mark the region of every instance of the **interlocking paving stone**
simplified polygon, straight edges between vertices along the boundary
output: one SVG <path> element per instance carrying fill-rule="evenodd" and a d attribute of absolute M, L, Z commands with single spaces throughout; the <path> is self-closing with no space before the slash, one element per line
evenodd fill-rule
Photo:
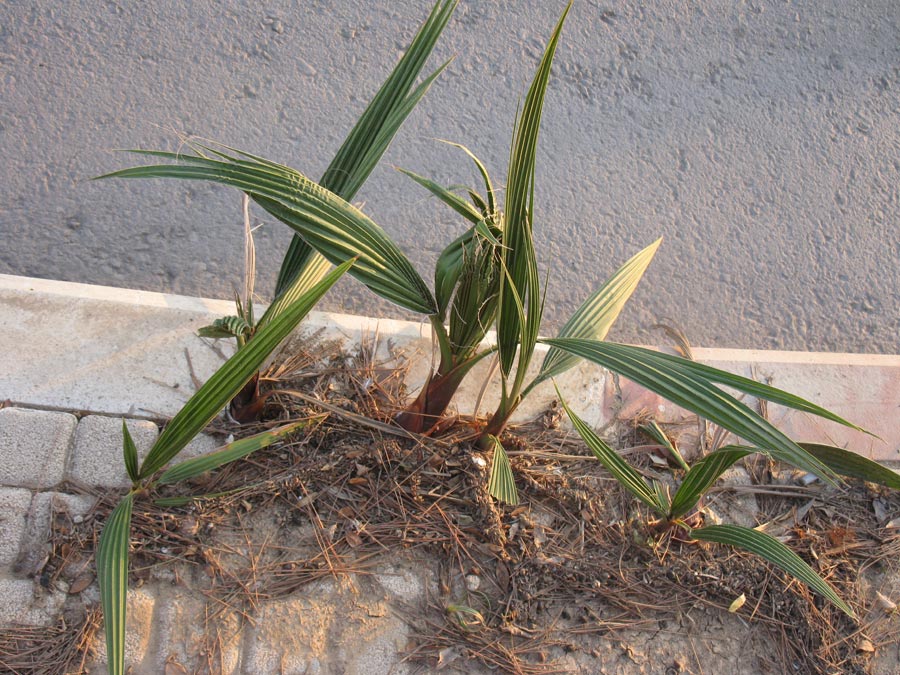
<path fill-rule="evenodd" d="M 66 596 L 64 592 L 57 591 L 49 592 L 34 584 L 31 580 L 11 579 L 0 578 L 0 627 L 9 627 L 13 625 L 20 625 L 43 626 L 52 624 L 56 620 Z"/>
<path fill-rule="evenodd" d="M 40 411 L 9 407 L 0 410 L 0 484 L 19 487 L 46 488 L 56 485 L 63 479 L 67 457 L 76 427 L 77 419 L 72 413 Z"/>
<path fill-rule="evenodd" d="M 43 492 L 35 494 L 29 507 L 24 528 L 24 535 L 19 546 L 19 551 L 14 570 L 18 576 L 31 576 L 37 572 L 49 552 L 51 529 L 51 513 L 67 514 L 70 519 L 86 515 L 94 505 L 96 498 L 86 495 L 75 495 L 56 492 Z"/>
<path fill-rule="evenodd" d="M 66 477 L 91 486 L 114 487 L 128 486 L 130 481 L 124 468 L 122 422 L 122 418 L 88 415 L 80 421 L 75 432 L 75 442 L 71 460 Z M 158 427 L 152 422 L 140 420 L 128 420 L 127 425 L 138 451 L 139 459 L 144 457 L 158 436 Z"/>
<path fill-rule="evenodd" d="M 8 567 L 16 560 L 25 529 L 26 517 L 33 496 L 29 490 L 16 488 L 0 488 L 0 567 Z"/>

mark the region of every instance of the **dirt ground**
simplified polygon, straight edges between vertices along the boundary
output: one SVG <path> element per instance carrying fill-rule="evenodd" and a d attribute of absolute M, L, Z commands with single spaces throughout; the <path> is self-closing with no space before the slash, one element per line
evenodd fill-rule
<path fill-rule="evenodd" d="M 554 410 L 530 426 L 514 429 L 506 440 L 522 501 L 517 507 L 498 505 L 485 494 L 490 457 L 471 448 L 472 424 L 462 421 L 436 438 L 410 438 L 358 416 L 386 419 L 400 392 L 397 376 L 364 357 L 326 357 L 320 350 L 277 371 L 278 384 L 296 393 L 273 396 L 264 427 L 304 418 L 309 424 L 291 438 L 211 474 L 139 498 L 134 508 L 131 561 L 129 649 L 133 674 L 234 673 L 599 673 L 627 675 L 818 673 L 900 674 L 897 604 L 900 599 L 900 494 L 856 481 L 836 490 L 815 482 L 804 486 L 791 471 L 757 459 L 732 472 L 711 494 L 699 519 L 765 526 L 812 565 L 858 613 L 858 623 L 756 557 L 724 547 L 685 542 L 654 526 L 649 514 L 611 479 L 572 433 L 561 430 Z M 14 673 L 105 673 L 91 560 L 99 532 L 119 495 L 103 494 L 93 514 L 76 524 L 63 510 L 55 515 L 48 555 L 34 579 L 49 586 L 62 579 L 70 590 L 62 622 L 53 631 L 7 631 L 0 636 L 0 654 Z M 674 480 L 679 473 L 629 419 L 604 431 L 640 470 L 660 480 Z M 666 430 L 687 449 L 699 437 L 695 426 Z M 64 668 L 46 654 L 73 654 Z M 183 498 L 182 505 L 160 505 L 154 500 Z M 211 492 L 223 495 L 212 499 L 186 499 Z"/>

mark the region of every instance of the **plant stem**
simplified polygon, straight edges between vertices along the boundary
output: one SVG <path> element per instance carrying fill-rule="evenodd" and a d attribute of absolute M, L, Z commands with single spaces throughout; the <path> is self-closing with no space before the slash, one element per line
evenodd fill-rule
<path fill-rule="evenodd" d="M 409 431 L 422 434 L 427 434 L 438 424 L 468 370 L 467 362 L 444 374 L 437 372 L 432 374 L 413 403 L 396 416 L 395 420 L 399 426 Z"/>

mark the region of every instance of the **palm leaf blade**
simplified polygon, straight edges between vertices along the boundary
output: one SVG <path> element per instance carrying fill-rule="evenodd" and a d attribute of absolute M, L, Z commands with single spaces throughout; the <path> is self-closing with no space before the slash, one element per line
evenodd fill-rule
<path fill-rule="evenodd" d="M 564 22 L 571 6 L 570 4 L 564 11 L 552 34 L 525 99 L 521 114 L 518 119 L 511 152 L 506 199 L 506 220 L 504 231 L 503 263 L 509 272 L 507 278 L 501 281 L 500 302 L 497 323 L 497 337 L 501 370 L 505 378 L 509 376 L 518 348 L 520 359 L 514 389 L 518 389 L 532 356 L 541 321 L 541 301 L 536 258 L 533 239 L 533 207 L 535 168 L 538 136 L 544 101 L 552 63 Z M 513 297 L 513 288 L 526 309 L 524 325 L 519 319 L 519 312 Z"/>
<path fill-rule="evenodd" d="M 483 215 L 471 204 L 454 193 L 450 190 L 434 182 L 411 171 L 401 168 L 399 171 L 430 192 L 459 214 L 473 223 L 477 223 L 483 219 Z"/>
<path fill-rule="evenodd" d="M 661 243 L 662 239 L 658 240 L 638 253 L 629 260 L 597 291 L 588 298 L 559 331 L 558 337 L 603 340 L 618 317 L 640 281 Z M 538 379 L 542 381 L 558 375 L 578 363 L 578 358 L 556 348 L 551 348 L 544 359 Z"/>
<path fill-rule="evenodd" d="M 127 586 L 128 578 L 128 554 L 131 524 L 131 518 L 134 495 L 129 493 L 112 512 L 103 529 L 96 555 L 97 570 L 105 628 L 108 668 L 110 675 L 124 675 Z"/>
<path fill-rule="evenodd" d="M 348 261 L 331 272 L 311 290 L 256 334 L 255 338 L 228 360 L 190 399 L 166 427 L 146 457 L 141 468 L 140 477 L 145 478 L 159 470 L 180 452 L 195 435 L 211 421 L 231 398 L 249 381 L 266 359 L 340 277 L 349 269 L 353 261 Z"/>
<path fill-rule="evenodd" d="M 745 405 L 703 378 L 703 371 L 690 370 L 691 361 L 674 359 L 680 362 L 673 364 L 674 357 L 658 358 L 659 352 L 628 345 L 574 338 L 543 339 L 547 345 L 555 346 L 609 369 L 662 396 L 679 406 L 708 419 L 737 435 L 772 453 L 772 455 L 797 467 L 811 472 L 834 484 L 834 474 L 830 469 Z"/>
<path fill-rule="evenodd" d="M 823 579 L 804 561 L 786 546 L 774 538 L 760 531 L 733 525 L 715 525 L 691 530 L 691 536 L 699 540 L 728 545 L 746 550 L 758 555 L 807 585 L 852 618 L 856 618 L 854 612 L 839 596 L 832 586 Z"/>
<path fill-rule="evenodd" d="M 295 171 L 283 167 L 279 169 L 255 160 L 240 160 L 222 161 L 189 156 L 181 158 L 182 164 L 170 165 L 151 165 L 114 172 L 106 177 L 140 178 L 161 177 L 211 181 L 235 187 L 247 193 L 268 212 L 289 225 L 332 264 L 340 264 L 351 258 L 358 259 L 351 271 L 352 275 L 379 295 L 411 311 L 429 314 L 436 313 L 436 304 L 427 286 L 406 257 L 381 228 L 349 203 Z"/>
<path fill-rule="evenodd" d="M 487 203 L 483 204 L 490 216 L 496 212 L 495 191 L 492 182 L 485 166 L 477 156 L 467 147 L 458 143 L 441 139 L 437 139 L 442 142 L 461 150 L 469 156 L 473 161 L 482 178 L 485 185 Z"/>
<path fill-rule="evenodd" d="M 665 515 L 667 509 L 655 490 L 648 485 L 644 478 L 607 444 L 576 414 L 570 409 L 559 393 L 558 387 L 557 394 L 568 416 L 576 430 L 590 450 L 612 476 L 639 500 L 661 515 Z"/>
<path fill-rule="evenodd" d="M 422 87 L 415 95 L 409 95 L 410 88 L 420 72 L 456 6 L 458 0 L 442 0 L 434 5 L 430 14 L 405 53 L 352 129 L 324 174 L 319 183 L 350 202 L 375 167 L 396 133 L 425 91 Z M 297 279 L 310 265 L 321 267 L 320 261 L 315 260 L 318 256 L 302 238 L 294 236 L 283 261 L 276 285 L 276 299 L 294 285 Z M 312 284 L 319 280 L 314 278 Z"/>
<path fill-rule="evenodd" d="M 838 474 L 857 478 L 889 487 L 896 490 L 900 490 L 900 475 L 891 469 L 852 451 L 833 446 L 821 444 L 800 442 L 801 447 Z"/>
<path fill-rule="evenodd" d="M 699 375 L 709 381 L 736 389 L 750 395 L 800 411 L 807 412 L 865 433 L 869 432 L 837 415 L 798 396 L 769 385 L 694 361 L 689 361 L 673 355 L 658 352 L 661 360 L 665 360 L 677 367 L 685 368 L 694 374 Z"/>
<path fill-rule="evenodd" d="M 696 505 L 700 498 L 728 468 L 744 457 L 758 451 L 756 448 L 737 446 L 725 446 L 711 453 L 694 464 L 687 473 L 673 498 L 669 512 L 669 517 L 673 519 L 681 517 Z"/>
<path fill-rule="evenodd" d="M 170 484 L 192 478 L 246 456 L 256 451 L 269 446 L 297 429 L 309 425 L 306 420 L 289 424 L 234 441 L 213 452 L 186 460 L 170 468 L 163 473 L 158 480 L 158 484 Z"/>
<path fill-rule="evenodd" d="M 519 503 L 518 495 L 509 459 L 501 442 L 495 437 L 491 436 L 494 452 L 488 488 L 489 494 L 500 501 L 513 506 Z"/>
<path fill-rule="evenodd" d="M 125 419 L 122 420 L 123 442 L 123 458 L 127 474 L 132 482 L 139 480 L 138 458 L 137 449 L 126 423 Z"/>

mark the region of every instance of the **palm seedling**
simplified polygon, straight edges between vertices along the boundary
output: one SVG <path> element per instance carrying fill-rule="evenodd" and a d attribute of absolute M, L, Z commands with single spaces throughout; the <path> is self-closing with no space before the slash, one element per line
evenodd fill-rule
<path fill-rule="evenodd" d="M 419 84 L 414 84 L 459 0 L 439 0 L 411 43 L 409 48 L 374 97 L 345 140 L 319 182 L 322 187 L 350 202 L 367 179 L 390 144 L 395 134 L 438 76 L 448 64 L 444 64 Z M 200 330 L 201 336 L 216 338 L 234 338 L 239 350 L 253 339 L 256 331 L 278 316 L 295 299 L 321 280 L 330 267 L 330 263 L 299 236 L 294 236 L 281 264 L 273 300 L 258 322 L 254 321 L 252 301 L 252 265 L 247 265 L 244 296 L 236 295 L 236 315 L 216 320 L 213 324 Z M 248 422 L 259 418 L 266 399 L 260 396 L 258 373 L 235 396 L 230 405 L 230 414 L 237 422 Z M 281 220 L 286 218 L 281 205 L 247 190 L 248 194 L 272 215 Z M 157 174 L 138 170 L 118 172 L 109 176 L 143 177 Z M 177 160 L 178 155 L 167 153 L 147 153 Z M 252 236 L 245 230 L 245 242 L 252 248 Z M 275 165 L 263 162 L 270 170 L 278 169 Z M 245 209 L 245 224 L 250 219 Z M 341 263 L 353 255 L 341 257 Z"/>
<path fill-rule="evenodd" d="M 504 211 L 500 214 L 494 206 L 493 190 L 485 168 L 478 163 L 488 193 L 485 199 L 470 191 L 473 203 L 465 202 L 450 191 L 416 175 L 412 177 L 469 220 L 476 221 L 479 213 L 485 217 L 442 254 L 443 259 L 455 250 L 463 262 L 476 259 L 461 242 L 478 241 L 478 228 L 487 223 L 493 227 L 482 239 L 493 242 L 494 284 L 491 288 L 492 311 L 496 311 L 497 345 L 480 353 L 497 352 L 501 374 L 500 404 L 480 433 L 480 445 L 494 452 L 488 491 L 495 497 L 512 505 L 518 501 L 514 478 L 500 437 L 517 406 L 538 385 L 566 371 L 583 358 L 630 379 L 747 440 L 767 449 L 776 457 L 833 482 L 835 473 L 827 458 L 817 457 L 798 445 L 741 402 L 716 386 L 720 385 L 857 428 L 836 415 L 798 397 L 760 383 L 684 359 L 633 346 L 612 343 L 603 340 L 636 287 L 660 244 L 659 240 L 638 253 L 624 265 L 570 317 L 555 339 L 539 339 L 543 302 L 533 237 L 535 166 L 538 132 L 552 61 L 568 8 L 554 30 L 518 117 L 512 146 Z M 550 346 L 537 375 L 529 381 L 526 376 L 539 342 Z M 466 308 L 470 317 L 485 304 L 459 304 Z M 458 285 L 452 302 L 467 298 Z M 450 315 L 451 331 L 456 314 Z"/>
<path fill-rule="evenodd" d="M 691 540 L 724 544 L 750 551 L 780 568 L 812 589 L 854 619 L 854 612 L 839 596 L 835 590 L 800 557 L 779 540 L 759 530 L 730 524 L 718 524 L 696 527 L 694 514 L 702 497 L 717 480 L 736 462 L 751 454 L 767 451 L 757 447 L 729 445 L 714 450 L 685 470 L 682 480 L 673 494 L 660 482 L 653 480 L 648 481 L 623 458 L 610 447 L 562 401 L 563 405 L 576 430 L 594 455 L 614 478 L 657 516 L 666 532 Z M 883 466 L 848 450 L 824 445 L 802 444 L 805 451 L 838 473 L 885 485 L 893 489 L 900 489 L 900 476 Z"/>

